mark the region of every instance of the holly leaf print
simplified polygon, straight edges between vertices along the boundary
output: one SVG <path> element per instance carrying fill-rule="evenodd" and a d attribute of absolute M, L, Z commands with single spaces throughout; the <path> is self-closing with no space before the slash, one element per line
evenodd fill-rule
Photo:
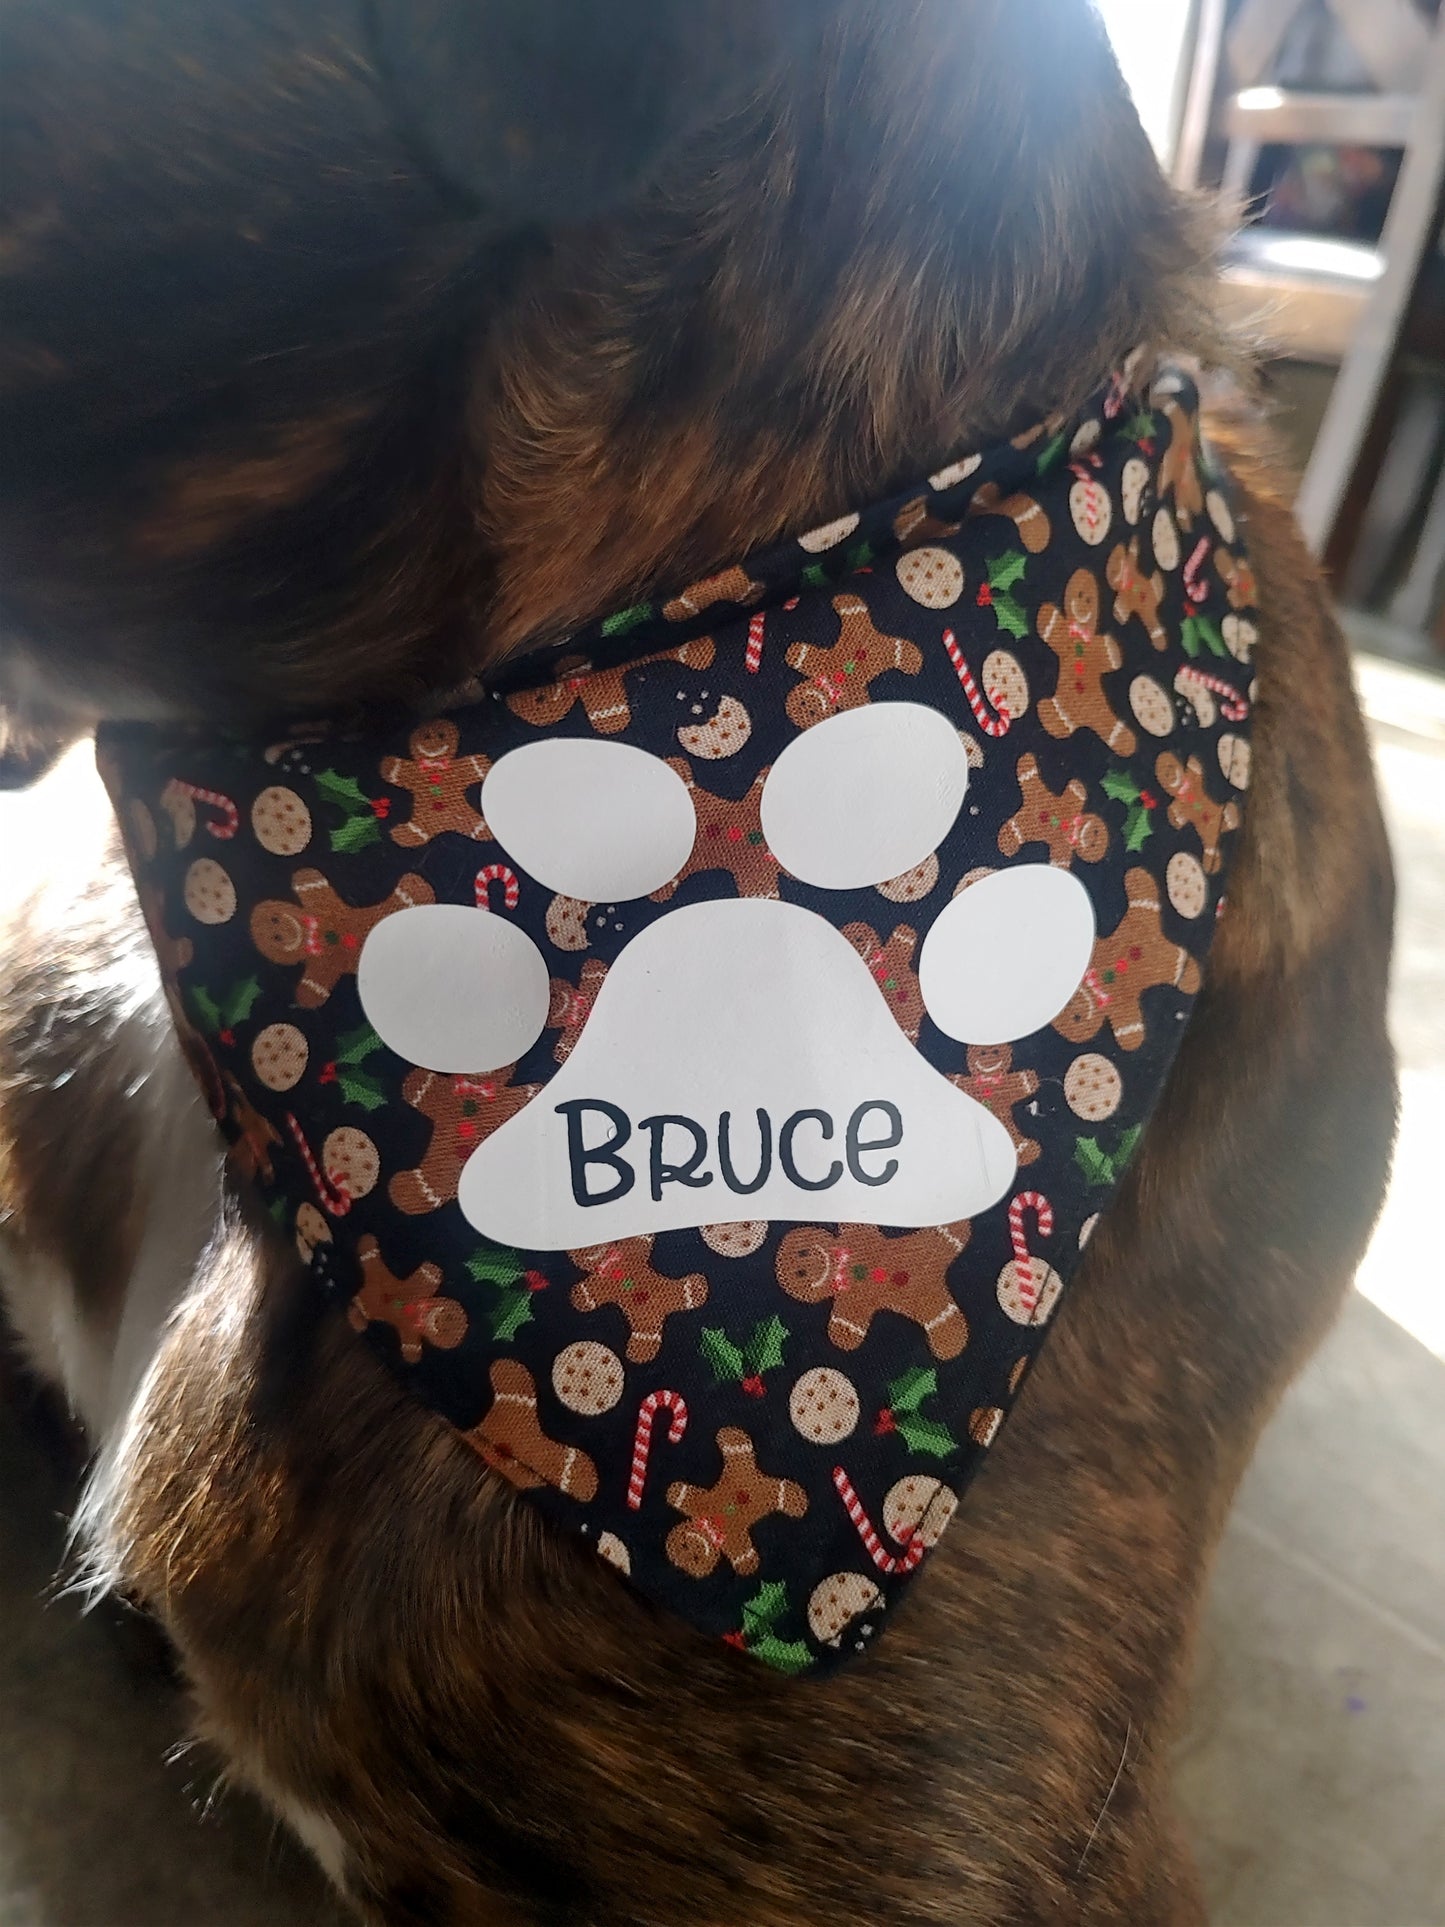
<path fill-rule="evenodd" d="M 224 1001 L 220 1007 L 224 1023 L 223 1027 L 229 1029 L 247 1020 L 260 994 L 260 985 L 257 978 L 252 977 L 224 992 Z"/>
<path fill-rule="evenodd" d="M 353 854 L 381 840 L 380 822 L 368 806 L 368 815 L 351 817 L 338 828 L 329 831 L 330 846 L 333 853 Z"/>
<path fill-rule="evenodd" d="M 1114 1161 L 1104 1152 L 1096 1139 L 1091 1137 L 1081 1137 L 1075 1142 L 1075 1160 L 1090 1186 L 1106 1186 L 1112 1183 L 1114 1178 Z"/>
<path fill-rule="evenodd" d="M 869 542 L 865 539 L 846 552 L 845 567 L 847 571 L 861 570 L 871 563 L 874 558 L 875 552 Z"/>
<path fill-rule="evenodd" d="M 476 1282 L 493 1284 L 505 1287 L 512 1286 L 522 1277 L 524 1269 L 517 1252 L 508 1248 L 492 1246 L 479 1250 L 466 1263 L 466 1269 Z"/>
<path fill-rule="evenodd" d="M 196 986 L 188 991 L 190 1002 L 204 1030 L 213 1035 L 225 1027 L 219 1007 L 205 987 Z"/>
<path fill-rule="evenodd" d="M 1154 800 L 1146 796 L 1127 771 L 1110 771 L 1102 778 L 1101 787 L 1109 798 L 1126 806 L 1125 842 L 1127 851 L 1137 853 L 1152 834 L 1153 828 L 1150 813 Z"/>
<path fill-rule="evenodd" d="M 770 1635 L 748 1643 L 748 1652 L 772 1668 L 786 1674 L 797 1674 L 812 1666 L 812 1656 L 806 1645 L 800 1642 L 783 1642 Z"/>
<path fill-rule="evenodd" d="M 818 590 L 825 589 L 828 585 L 828 577 L 822 565 L 814 563 L 808 566 L 803 572 L 801 579 L 805 586 Z"/>
<path fill-rule="evenodd" d="M 370 1025 L 363 1025 L 352 1031 L 343 1033 L 337 1037 L 337 1047 L 334 1061 L 339 1065 L 361 1065 L 375 1052 L 381 1048 L 380 1037 Z"/>
<path fill-rule="evenodd" d="M 1023 551 L 1010 550 L 987 563 L 988 585 L 997 593 L 1011 589 L 1024 578 L 1029 560 Z"/>
<path fill-rule="evenodd" d="M 1043 476 L 1051 473 L 1060 461 L 1067 445 L 1068 438 L 1066 433 L 1062 432 L 1048 443 L 1040 455 L 1036 467 L 1036 475 Z"/>
<path fill-rule="evenodd" d="M 742 1611 L 744 1633 L 750 1640 L 768 1635 L 787 1607 L 787 1588 L 781 1581 L 769 1581 L 762 1584 L 753 1598 L 744 1603 Z"/>
<path fill-rule="evenodd" d="M 944 1458 L 956 1449 L 956 1441 L 940 1422 L 920 1417 L 916 1412 L 905 1412 L 897 1418 L 896 1430 L 913 1453 Z"/>
<path fill-rule="evenodd" d="M 623 635 L 645 622 L 652 613 L 651 603 L 640 603 L 608 616 L 601 625 L 601 634 L 605 637 Z"/>
<path fill-rule="evenodd" d="M 324 800 L 349 815 L 364 810 L 371 813 L 372 801 L 360 788 L 354 777 L 342 775 L 330 768 L 317 773 L 315 783 Z"/>
<path fill-rule="evenodd" d="M 503 1291 L 497 1304 L 488 1314 L 493 1340 L 510 1340 L 523 1327 L 532 1321 L 531 1294 L 525 1289 L 510 1288 Z"/>
<path fill-rule="evenodd" d="M 1146 411 L 1140 411 L 1133 416 L 1122 431 L 1125 438 L 1141 445 L 1156 439 L 1157 425 L 1154 417 Z"/>
<path fill-rule="evenodd" d="M 383 1108 L 387 1101 L 384 1091 L 378 1082 L 365 1070 L 348 1067 L 342 1068 L 338 1059 L 338 1075 L 337 1080 L 345 1102 L 357 1104 L 369 1112 Z"/>
<path fill-rule="evenodd" d="M 1140 851 L 1153 833 L 1153 824 L 1147 809 L 1141 804 L 1131 809 L 1126 824 L 1125 848 L 1128 852 L 1133 853 Z"/>
<path fill-rule="evenodd" d="M 1134 1154 L 1142 1134 L 1142 1125 L 1134 1125 L 1121 1134 L 1115 1157 L 1115 1162 L 1121 1171 L 1128 1166 Z"/>
<path fill-rule="evenodd" d="M 992 608 L 998 630 L 1016 639 L 1023 639 L 1028 633 L 1027 617 L 1012 590 L 1024 577 L 1027 566 L 1027 558 L 1022 551 L 1011 550 L 987 562 L 987 582 L 980 587 L 977 597 L 978 606 Z"/>
<path fill-rule="evenodd" d="M 775 1315 L 757 1325 L 744 1350 L 744 1361 L 753 1376 L 760 1377 L 764 1372 L 781 1367 L 784 1361 L 783 1346 L 790 1335 L 786 1326 Z"/>
<path fill-rule="evenodd" d="M 700 1350 L 713 1370 L 717 1384 L 739 1381 L 745 1376 L 746 1362 L 743 1351 L 733 1344 L 720 1328 L 704 1328 L 700 1334 Z"/>
<path fill-rule="evenodd" d="M 1185 617 L 1181 625 L 1180 641 L 1185 651 L 1191 658 L 1197 658 L 1204 646 L 1212 653 L 1222 657 L 1227 655 L 1228 651 L 1219 627 L 1209 618 L 1195 615 Z"/>
<path fill-rule="evenodd" d="M 889 1408 L 896 1414 L 916 1413 L 919 1407 L 937 1391 L 937 1378 L 934 1369 L 913 1367 L 889 1384 Z M 903 1426 L 900 1419 L 899 1430 Z"/>

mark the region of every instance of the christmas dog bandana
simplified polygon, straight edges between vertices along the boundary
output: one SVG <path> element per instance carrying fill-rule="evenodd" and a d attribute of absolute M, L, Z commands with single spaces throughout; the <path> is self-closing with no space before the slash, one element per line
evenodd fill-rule
<path fill-rule="evenodd" d="M 864 1648 L 939 1538 L 1008 1411 L 1087 1238 L 1134 1153 L 1198 992 L 1248 784 L 1254 589 L 1226 490 L 1198 439 L 1194 388 L 1172 370 L 1140 394 L 1122 377 L 1083 415 L 960 461 L 904 495 L 518 661 L 454 703 L 359 733 L 314 726 L 267 745 L 142 726 L 106 730 L 100 748 L 183 1043 L 244 1173 L 364 1341 L 494 1467 L 651 1597 L 774 1667 L 801 1674 Z"/>

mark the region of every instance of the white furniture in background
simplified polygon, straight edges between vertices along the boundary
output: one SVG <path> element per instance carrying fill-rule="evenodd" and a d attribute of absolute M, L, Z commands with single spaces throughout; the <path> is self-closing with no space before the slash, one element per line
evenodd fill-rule
<path fill-rule="evenodd" d="M 1248 189 L 1261 147 L 1268 143 L 1383 146 L 1402 150 L 1402 164 L 1378 249 L 1258 226 L 1238 235 L 1224 278 L 1229 305 L 1238 316 L 1258 319 L 1285 350 L 1301 358 L 1341 364 L 1297 502 L 1298 517 L 1315 552 L 1323 552 L 1337 520 L 1389 369 L 1424 255 L 1435 238 L 1445 171 L 1445 9 L 1437 25 L 1409 0 L 1326 0 L 1352 71 L 1353 87 L 1291 86 L 1282 58 L 1308 0 L 1244 0 L 1230 18 L 1227 0 L 1199 0 L 1194 59 L 1174 170 L 1184 185 L 1196 185 L 1210 128 L 1226 136 L 1223 187 L 1241 197 Z M 1220 66 L 1227 67 L 1230 86 L 1220 98 Z"/>

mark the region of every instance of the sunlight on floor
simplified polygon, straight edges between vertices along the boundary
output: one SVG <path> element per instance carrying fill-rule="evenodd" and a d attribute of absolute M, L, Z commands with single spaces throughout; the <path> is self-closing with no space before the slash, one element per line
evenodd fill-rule
<path fill-rule="evenodd" d="M 1445 681 L 1362 656 L 1356 661 L 1362 698 L 1373 728 L 1379 772 L 1396 860 L 1399 898 L 1391 1021 L 1401 1067 L 1401 1123 L 1391 1187 L 1376 1235 L 1357 1278 L 1357 1290 L 1438 1356 L 1445 1359 L 1445 1258 L 1442 1254 L 1440 1186 L 1445 1173 Z"/>

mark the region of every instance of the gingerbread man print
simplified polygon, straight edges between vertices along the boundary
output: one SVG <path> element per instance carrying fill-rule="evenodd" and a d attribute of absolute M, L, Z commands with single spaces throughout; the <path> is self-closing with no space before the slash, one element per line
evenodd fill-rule
<path fill-rule="evenodd" d="M 968 1323 L 947 1288 L 947 1268 L 967 1245 L 971 1228 L 965 1223 L 889 1238 L 878 1227 L 839 1225 L 836 1238 L 816 1227 L 798 1226 L 784 1237 L 775 1262 L 778 1285 L 793 1298 L 808 1304 L 833 1302 L 827 1336 L 841 1350 L 856 1351 L 864 1344 L 877 1313 L 887 1311 L 919 1325 L 936 1360 L 955 1359 L 968 1344 Z"/>
<path fill-rule="evenodd" d="M 1215 564 L 1218 575 L 1225 586 L 1230 607 L 1235 612 L 1255 608 L 1258 598 L 1258 586 L 1252 567 L 1249 562 L 1238 558 L 1229 550 L 1221 547 L 1216 551 Z"/>
<path fill-rule="evenodd" d="M 607 972 L 605 964 L 596 959 L 588 959 L 583 965 L 579 982 L 575 985 L 564 979 L 553 977 L 550 982 L 547 1028 L 558 1032 L 553 1052 L 556 1063 L 564 1063 L 575 1046 L 588 1019 Z"/>
<path fill-rule="evenodd" d="M 778 865 L 767 846 L 761 822 L 761 802 L 768 771 L 761 771 L 745 795 L 736 801 L 714 795 L 697 786 L 688 763 L 683 758 L 668 758 L 668 765 L 680 776 L 691 793 L 698 827 L 692 851 L 678 875 L 652 894 L 652 901 L 665 902 L 674 896 L 680 884 L 696 874 L 726 869 L 733 877 L 739 897 L 763 897 L 775 899 L 779 896 Z"/>
<path fill-rule="evenodd" d="M 863 959 L 878 985 L 890 1010 L 909 1042 L 917 1043 L 924 1010 L 918 979 L 911 962 L 917 943 L 917 932 L 905 925 L 897 926 L 885 943 L 868 924 L 854 923 L 843 927 L 842 934 Z"/>
<path fill-rule="evenodd" d="M 467 1314 L 456 1300 L 438 1295 L 443 1273 L 435 1263 L 423 1263 L 405 1280 L 398 1279 L 385 1263 L 376 1239 L 369 1235 L 359 1241 L 355 1251 L 361 1268 L 362 1286 L 347 1310 L 352 1329 L 363 1332 L 371 1323 L 387 1323 L 397 1334 L 401 1359 L 414 1364 L 422 1358 L 423 1342 L 442 1350 L 456 1349 L 467 1333 Z"/>
<path fill-rule="evenodd" d="M 390 1179 L 389 1196 L 398 1209 L 412 1216 L 437 1210 L 455 1199 L 462 1168 L 482 1140 L 521 1110 L 541 1088 L 537 1085 L 513 1085 L 510 1081 L 516 1067 L 512 1065 L 483 1076 L 448 1075 L 419 1068 L 408 1074 L 401 1089 L 404 1100 L 433 1126 L 428 1152 L 419 1167 L 398 1172 Z"/>
<path fill-rule="evenodd" d="M 1052 535 L 1051 519 L 1041 504 L 1026 494 L 1018 493 L 1003 498 L 996 483 L 989 483 L 978 489 L 972 499 L 968 512 L 970 518 L 989 516 L 1002 517 L 1012 522 L 1025 549 L 1032 555 L 1041 554 L 1049 545 Z"/>
<path fill-rule="evenodd" d="M 700 1273 L 674 1279 L 658 1272 L 650 1263 L 654 1237 L 647 1235 L 568 1253 L 585 1275 L 573 1288 L 570 1301 L 575 1310 L 589 1312 L 612 1306 L 621 1312 L 630 1330 L 625 1354 L 632 1363 L 649 1363 L 661 1350 L 663 1329 L 668 1319 L 680 1312 L 698 1309 L 708 1301 L 708 1284 Z"/>
<path fill-rule="evenodd" d="M 1109 849 L 1109 831 L 1100 817 L 1086 810 L 1087 790 L 1080 778 L 1073 779 L 1055 794 L 1044 781 L 1032 753 L 1020 757 L 1016 771 L 1021 793 L 1020 809 L 1000 829 L 997 842 L 1002 855 L 1012 858 L 1029 844 L 1042 843 L 1047 847 L 1051 865 L 1067 869 L 1076 858 L 1089 863 L 1099 862 Z"/>
<path fill-rule="evenodd" d="M 1024 1133 L 1014 1120 L 1014 1108 L 1034 1097 L 1039 1089 L 1039 1079 L 1032 1070 L 1014 1070 L 1012 1047 L 1007 1045 L 985 1047 L 971 1046 L 967 1052 L 968 1075 L 956 1075 L 950 1079 L 958 1088 L 984 1106 L 1009 1132 L 1020 1166 L 1034 1162 L 1041 1154 L 1040 1143 Z"/>
<path fill-rule="evenodd" d="M 1107 1020 L 1121 1049 L 1136 1050 L 1146 1041 L 1141 999 L 1148 989 L 1169 985 L 1193 996 L 1200 988 L 1201 974 L 1197 961 L 1185 949 L 1169 940 L 1162 929 L 1157 885 L 1147 870 L 1131 868 L 1125 879 L 1128 909 L 1114 932 L 1097 940 L 1083 984 L 1053 1027 L 1075 1044 L 1094 1037 Z"/>
<path fill-rule="evenodd" d="M 514 1359 L 499 1359 L 490 1366 L 490 1383 L 494 1395 L 492 1407 L 479 1425 L 462 1435 L 484 1461 L 522 1491 L 548 1485 L 585 1504 L 596 1496 L 598 1481 L 596 1464 L 586 1452 L 551 1439 L 543 1429 L 539 1418 L 535 1381 L 524 1365 Z"/>
<path fill-rule="evenodd" d="M 736 565 L 693 584 L 663 606 L 663 617 L 670 622 L 686 622 L 722 601 L 741 606 L 751 606 L 764 592 L 764 584 L 753 580 L 742 567 Z"/>
<path fill-rule="evenodd" d="M 723 1461 L 722 1475 L 712 1487 L 702 1488 L 678 1481 L 668 1487 L 667 1504 L 687 1516 L 668 1535 L 665 1549 L 670 1563 L 694 1578 L 706 1578 L 724 1558 L 735 1573 L 746 1576 L 757 1571 L 761 1561 L 751 1533 L 761 1521 L 777 1513 L 796 1520 L 806 1514 L 809 1504 L 804 1489 L 791 1479 L 771 1477 L 759 1467 L 750 1435 L 736 1426 L 719 1429 L 715 1439 Z"/>
<path fill-rule="evenodd" d="M 270 963 L 302 965 L 295 996 L 297 1006 L 316 1009 L 326 1003 L 341 978 L 355 973 L 365 938 L 385 916 L 435 901 L 433 889 L 422 877 L 406 873 L 386 899 L 376 905 L 354 906 L 345 902 L 321 872 L 306 868 L 293 873 L 292 888 L 296 902 L 268 898 L 257 904 L 250 917 L 250 934 L 257 949 Z"/>
<path fill-rule="evenodd" d="M 876 628 L 862 599 L 852 593 L 833 597 L 832 606 L 841 624 L 839 641 L 831 645 L 795 644 L 786 652 L 787 665 L 806 679 L 789 691 L 785 707 L 790 720 L 802 730 L 832 715 L 858 707 L 868 702 L 871 683 L 880 675 L 891 670 L 915 677 L 922 669 L 922 655 L 915 643 L 904 639 L 885 635 Z"/>
<path fill-rule="evenodd" d="M 490 762 L 485 756 L 458 756 L 459 733 L 454 723 L 442 718 L 419 725 L 410 735 L 408 759 L 393 757 L 381 763 L 380 774 L 385 782 L 410 794 L 413 805 L 409 819 L 391 827 L 392 840 L 402 847 L 418 847 L 449 831 L 474 840 L 490 840 L 490 833 L 479 811 L 467 799 L 467 791 L 480 785 L 490 770 Z"/>
<path fill-rule="evenodd" d="M 1191 826 L 1199 837 L 1203 849 L 1202 866 L 1207 874 L 1216 874 L 1222 866 L 1220 843 L 1223 835 L 1238 828 L 1241 820 L 1237 805 L 1233 800 L 1222 805 L 1213 802 L 1207 791 L 1204 767 L 1197 756 L 1190 756 L 1185 764 L 1174 754 L 1166 752 L 1157 757 L 1156 778 L 1172 798 L 1168 812 L 1170 824 L 1179 831 Z"/>
<path fill-rule="evenodd" d="M 1098 632 L 1100 598 L 1097 580 L 1087 568 L 1076 569 L 1067 586 L 1063 610 L 1050 603 L 1040 610 L 1037 621 L 1038 635 L 1059 659 L 1059 674 L 1055 696 L 1039 701 L 1037 713 L 1047 733 L 1063 740 L 1082 728 L 1094 731 L 1110 749 L 1126 757 L 1134 751 L 1137 738 L 1117 714 L 1103 686 L 1103 677 L 1123 665 L 1123 652 L 1117 640 Z"/>
<path fill-rule="evenodd" d="M 1107 566 L 1107 581 L 1115 592 L 1114 621 L 1122 625 L 1135 616 L 1142 622 L 1154 647 L 1161 651 L 1169 647 L 1169 636 L 1162 623 L 1161 615 L 1166 593 L 1163 577 L 1157 570 L 1151 575 L 1145 575 L 1140 563 L 1139 539 L 1136 535 L 1127 548 L 1121 543 L 1111 553 Z"/>
<path fill-rule="evenodd" d="M 538 688 L 514 692 L 506 698 L 508 708 L 520 719 L 540 728 L 553 726 L 567 716 L 580 701 L 589 725 L 600 735 L 616 735 L 627 729 L 632 721 L 631 706 L 625 681 L 628 669 L 639 665 L 626 664 L 595 671 L 584 658 L 565 658 L 559 666 L 556 680 Z M 663 654 L 663 658 L 700 670 L 710 667 L 715 657 L 715 644 L 710 637 L 699 637 Z"/>

